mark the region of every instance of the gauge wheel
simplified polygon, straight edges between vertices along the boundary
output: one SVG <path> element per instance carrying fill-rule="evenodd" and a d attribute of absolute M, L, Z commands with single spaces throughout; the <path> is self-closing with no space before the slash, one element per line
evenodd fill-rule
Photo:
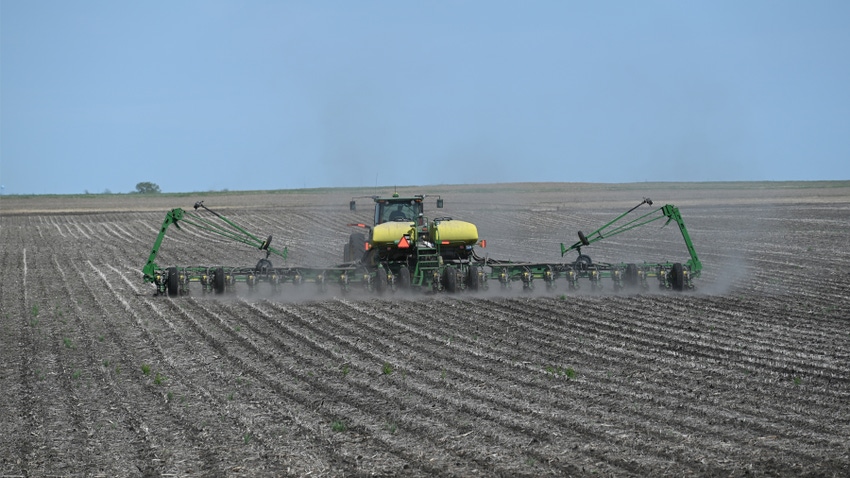
<path fill-rule="evenodd" d="M 404 290 L 409 290 L 411 287 L 411 278 L 409 270 L 407 266 L 403 266 L 399 268 L 398 275 L 398 285 L 399 289 Z"/>
<path fill-rule="evenodd" d="M 260 259 L 257 264 L 255 268 L 255 272 L 263 274 L 267 274 L 273 271 L 273 265 L 271 261 L 267 259 Z"/>
<path fill-rule="evenodd" d="M 581 271 L 587 271 L 593 264 L 591 258 L 587 255 L 579 255 L 574 264 L 576 270 Z"/>
<path fill-rule="evenodd" d="M 219 267 L 214 271 L 213 280 L 213 289 L 216 294 L 220 294 L 224 293 L 225 289 L 225 274 L 223 268 Z"/>
<path fill-rule="evenodd" d="M 638 270 L 636 265 L 632 263 L 626 265 L 624 281 L 627 286 L 632 287 L 636 287 L 638 284 Z"/>
<path fill-rule="evenodd" d="M 675 263 L 672 268 L 670 272 L 669 279 L 673 290 L 680 291 L 684 290 L 684 269 L 682 263 Z"/>
<path fill-rule="evenodd" d="M 379 267 L 376 273 L 375 290 L 380 294 L 384 293 L 387 289 L 388 285 L 388 277 L 387 270 L 382 267 Z"/>
<path fill-rule="evenodd" d="M 179 289 L 180 289 L 178 269 L 176 267 L 172 267 L 168 269 L 167 286 L 167 290 L 168 296 L 175 297 L 179 295 Z"/>
<path fill-rule="evenodd" d="M 470 291 L 477 291 L 479 288 L 479 267 L 474 265 L 473 265 L 468 268 L 468 282 L 467 284 Z"/>
<path fill-rule="evenodd" d="M 444 270 L 444 281 L 445 289 L 450 293 L 455 293 L 457 290 L 457 275 L 455 269 L 452 267 L 446 267 Z"/>

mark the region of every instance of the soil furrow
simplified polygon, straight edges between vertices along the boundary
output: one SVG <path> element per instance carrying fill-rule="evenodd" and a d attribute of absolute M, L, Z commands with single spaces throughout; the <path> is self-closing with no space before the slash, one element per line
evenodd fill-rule
<path fill-rule="evenodd" d="M 387 341 L 388 356 L 395 349 L 406 351 L 415 350 L 411 357 L 402 357 L 403 362 L 415 377 L 419 369 L 427 370 L 416 380 L 430 382 L 426 387 L 441 388 L 454 392 L 467 403 L 473 398 L 481 402 L 470 410 L 474 414 L 483 415 L 494 423 L 499 423 L 512 433 L 521 433 L 524 427 L 527 440 L 542 443 L 551 442 L 558 430 L 570 430 L 574 434 L 570 440 L 560 439 L 560 443 L 577 447 L 579 443 L 596 440 L 611 441 L 611 431 L 604 428 L 595 429 L 586 425 L 583 418 L 571 419 L 564 417 L 561 411 L 572 408 L 571 398 L 576 398 L 575 393 L 567 392 L 558 385 L 565 382 L 547 374 L 541 368 L 534 368 L 524 363 L 511 363 L 498 357 L 489 357 L 479 351 L 470 352 L 459 346 L 443 342 L 445 335 L 423 334 L 413 329 L 406 329 L 400 332 L 391 332 L 393 324 L 382 318 L 374 327 L 368 323 L 375 313 L 357 308 L 354 304 L 346 303 L 361 314 L 368 314 L 357 319 L 356 314 L 349 315 L 353 328 L 365 330 L 363 340 L 372 335 L 368 342 L 374 346 L 381 343 L 373 337 L 384 329 L 383 334 L 393 338 Z M 495 378 L 504 375 L 505 366 L 529 377 L 513 375 L 512 383 L 504 388 Z M 428 371 L 447 370 L 452 380 L 429 378 Z M 630 469 L 632 465 L 618 462 L 609 457 L 595 456 L 593 461 L 605 458 L 610 464 Z M 529 402 L 529 397 L 545 397 L 546 404 Z M 670 461 L 660 449 L 659 461 Z M 570 398 L 559 397 L 560 393 L 566 393 Z M 452 352 L 440 353 L 444 349 Z M 640 473 L 639 468 L 631 472 Z"/>
<path fill-rule="evenodd" d="M 208 451 L 208 446 L 200 436 L 202 432 L 195 425 L 201 421 L 184 417 L 181 409 L 174 407 L 167 393 L 156 384 L 176 375 L 173 371 L 159 368 L 156 362 L 166 362 L 163 351 L 156 346 L 157 342 L 147 330 L 136 310 L 117 293 L 103 298 L 97 291 L 112 291 L 110 282 L 102 275 L 84 271 L 75 264 L 74 269 L 78 280 L 87 294 L 101 312 L 97 322 L 118 319 L 113 323 L 100 323 L 100 330 L 104 338 L 104 355 L 108 361 L 115 384 L 120 386 L 111 387 L 118 395 L 115 400 L 124 408 L 123 426 L 137 435 L 134 442 L 140 449 L 139 453 L 143 455 L 138 462 L 142 467 L 142 473 L 151 472 L 161 474 L 175 471 L 186 472 L 193 470 L 221 473 L 219 458 Z M 187 439 L 197 447 L 188 449 L 177 446 L 177 441 Z M 103 287 L 96 287 L 91 282 L 96 276 Z M 178 451 L 166 454 L 161 451 L 171 448 Z M 120 305 L 106 299 L 118 297 Z M 86 266 L 89 271 L 98 269 L 90 263 Z M 159 370 L 163 370 L 165 374 L 158 378 Z M 161 360 L 154 360 L 158 355 Z"/>
<path fill-rule="evenodd" d="M 301 336 L 295 346 L 300 347 L 309 346 L 308 351 L 293 349 L 281 342 L 275 340 L 268 349 L 261 349 L 228 327 L 223 327 L 232 340 L 216 339 L 210 336 L 205 339 L 216 344 L 222 356 L 238 365 L 239 369 L 249 374 L 253 379 L 274 390 L 276 394 L 286 398 L 289 407 L 300 416 L 302 421 L 312 424 L 308 430 L 314 432 L 315 424 L 320 423 L 326 426 L 342 418 L 353 420 L 356 426 L 352 431 L 365 436 L 367 441 L 382 443 L 377 449 L 387 450 L 403 458 L 406 464 L 415 458 L 410 452 L 383 437 L 387 432 L 382 428 L 386 426 L 385 416 L 370 416 L 367 411 L 376 403 L 385 403 L 393 401 L 385 397 L 364 401 L 375 392 L 348 393 L 343 390 L 337 392 L 335 383 L 327 383 L 314 378 L 312 370 L 307 370 L 312 361 L 302 362 L 310 355 L 321 354 L 327 358 L 329 353 L 317 345 L 308 346 L 312 342 Z M 258 357 L 256 361 L 245 361 L 239 357 L 243 354 L 227 351 L 230 341 L 250 350 L 250 355 Z M 433 466 L 425 466 L 419 471 L 430 473 L 448 473 L 447 465 L 439 466 L 440 462 L 448 463 L 453 460 L 439 458 Z M 361 389 L 371 389 L 370 383 L 346 379 L 346 384 Z M 436 457 L 440 458 L 445 451 L 435 447 L 429 451 Z M 417 430 L 414 423 L 401 423 L 401 429 Z M 278 378 L 282 370 L 286 370 L 289 380 Z M 324 362 L 314 364 L 314 369 L 322 369 Z M 332 456 L 336 454 L 332 448 L 325 452 Z M 290 358 L 299 358 L 298 362 L 292 363 Z M 345 401 L 338 401 L 338 397 L 345 397 Z M 275 351 L 274 356 L 269 356 L 269 351 Z M 362 457 L 362 452 L 353 454 Z M 296 333 L 290 329 L 288 335 Z M 289 358 L 277 359 L 282 355 Z M 400 463 L 397 469 L 404 465 Z"/>

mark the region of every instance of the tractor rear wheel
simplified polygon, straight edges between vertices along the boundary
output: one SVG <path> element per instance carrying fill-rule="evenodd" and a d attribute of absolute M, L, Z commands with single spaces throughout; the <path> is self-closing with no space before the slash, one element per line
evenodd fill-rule
<path fill-rule="evenodd" d="M 223 268 L 219 267 L 220 268 L 215 269 L 213 276 L 213 289 L 216 294 L 220 294 L 224 293 L 225 289 L 225 274 Z"/>
<path fill-rule="evenodd" d="M 167 286 L 167 290 L 168 296 L 174 297 L 179 295 L 179 280 L 178 269 L 175 267 L 171 267 L 168 269 Z"/>
<path fill-rule="evenodd" d="M 353 262 L 361 260 L 365 251 L 366 239 L 364 233 L 351 233 L 349 240 L 349 245 L 348 262 Z"/>
<path fill-rule="evenodd" d="M 672 268 L 670 272 L 669 279 L 673 290 L 680 291 L 684 290 L 684 271 L 682 263 L 674 263 Z"/>

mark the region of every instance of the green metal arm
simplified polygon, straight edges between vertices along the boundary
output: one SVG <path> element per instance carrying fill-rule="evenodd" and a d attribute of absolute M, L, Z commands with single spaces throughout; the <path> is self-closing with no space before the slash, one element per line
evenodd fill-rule
<path fill-rule="evenodd" d="M 665 217 L 668 217 L 667 225 L 671 221 L 676 221 L 687 247 L 691 258 L 688 262 L 692 275 L 699 275 L 702 268 L 702 264 L 698 257 L 691 239 L 678 208 L 672 205 L 664 205 L 661 209 Z"/>
<path fill-rule="evenodd" d="M 167 213 L 148 260 L 143 270 L 145 282 L 154 282 L 156 270 L 160 267 L 154 262 L 169 224 L 173 224 L 179 229 L 181 223 L 191 225 L 205 231 L 225 237 L 229 239 L 255 247 L 266 252 L 266 259 L 270 254 L 274 254 L 286 261 L 288 253 L 286 246 L 281 250 L 270 247 L 272 236 L 263 241 L 251 233 L 227 218 L 208 208 L 201 201 L 194 204 L 195 209 L 202 208 L 213 214 L 225 224 L 220 224 L 205 218 L 195 213 L 185 211 L 179 208 L 173 209 Z"/>
<path fill-rule="evenodd" d="M 566 253 L 576 250 L 581 253 L 580 249 L 593 243 L 664 218 L 668 218 L 666 225 L 672 221 L 676 221 L 688 249 L 691 258 L 687 263 L 694 274 L 699 274 L 702 268 L 702 264 L 698 258 L 694 247 L 678 208 L 669 204 L 654 210 L 628 222 L 615 226 L 615 224 L 637 208 L 644 204 L 652 205 L 652 201 L 646 197 L 641 203 L 587 235 L 578 232 L 580 240 L 568 247 L 561 243 L 561 252 L 562 258 Z"/>
<path fill-rule="evenodd" d="M 580 240 L 572 245 L 568 249 L 562 242 L 561 247 L 561 253 L 562 257 L 568 252 L 575 250 L 580 250 L 581 246 L 586 246 L 603 239 L 647 224 L 661 218 L 662 216 L 651 218 L 650 216 L 657 213 L 660 209 L 652 211 L 617 227 L 611 227 L 616 223 L 639 207 L 644 204 L 652 205 L 652 201 L 646 197 L 641 203 L 629 210 L 592 232 L 586 235 L 579 231 L 579 236 Z"/>
<path fill-rule="evenodd" d="M 145 282 L 155 282 L 155 273 L 158 268 L 157 264 L 154 262 L 157 254 L 165 235 L 167 229 L 172 223 L 179 228 L 178 221 L 184 217 L 184 211 L 178 207 L 168 212 L 156 239 L 148 260 L 143 269 L 144 279 Z"/>

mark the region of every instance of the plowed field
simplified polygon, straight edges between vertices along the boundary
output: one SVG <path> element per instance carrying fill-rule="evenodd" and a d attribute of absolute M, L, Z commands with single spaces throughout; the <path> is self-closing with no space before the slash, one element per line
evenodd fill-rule
<path fill-rule="evenodd" d="M 351 223 L 370 220 L 371 200 L 359 199 L 357 212 L 348 211 L 349 198 L 374 191 L 314 191 L 143 196 L 3 197 L 0 201 L 0 324 L 0 475 L 5 476 L 432 476 L 662 476 L 849 476 L 850 465 L 850 183 L 641 184 L 632 185 L 524 184 L 408 189 L 399 192 L 441 194 L 447 206 L 437 214 L 476 223 L 492 258 L 560 262 L 559 242 L 574 243 L 577 230 L 591 231 L 647 197 L 679 206 L 705 268 L 695 291 L 615 293 L 612 289 L 569 291 L 563 282 L 556 292 L 500 290 L 497 283 L 479 294 L 382 296 L 287 287 L 279 294 L 192 295 L 173 299 L 154 295 L 153 285 L 143 283 L 141 271 L 167 210 L 204 199 L 206 205 L 289 250 L 290 265 L 326 265 L 340 261 Z M 677 228 L 656 224 L 596 243 L 583 251 L 599 261 L 685 261 L 688 257 Z M 185 228 L 168 231 L 157 261 L 162 267 L 222 264 L 252 266 L 260 257 L 257 251 Z"/>

